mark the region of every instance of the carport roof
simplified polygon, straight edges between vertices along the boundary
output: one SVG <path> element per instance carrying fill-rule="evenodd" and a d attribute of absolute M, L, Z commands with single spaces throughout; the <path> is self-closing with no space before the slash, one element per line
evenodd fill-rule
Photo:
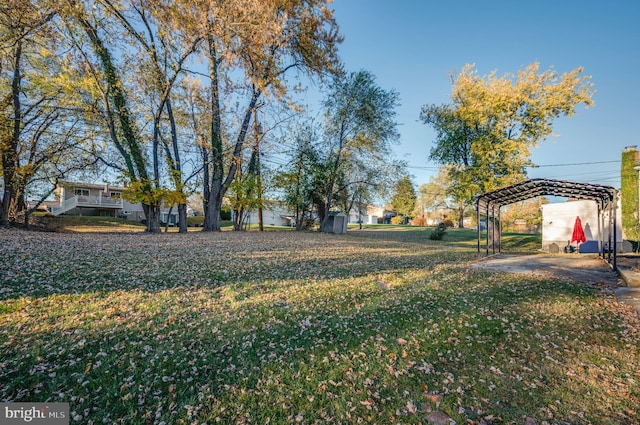
<path fill-rule="evenodd" d="M 577 199 L 582 199 L 593 200 L 600 203 L 601 207 L 603 207 L 616 199 L 617 195 L 617 190 L 610 186 L 587 183 L 582 183 L 560 180 L 546 179 L 540 178 L 538 179 L 532 179 L 477 196 L 475 202 L 476 206 L 476 210 L 487 207 L 487 205 L 500 207 L 517 202 L 532 198 L 538 196 L 559 196 Z"/>

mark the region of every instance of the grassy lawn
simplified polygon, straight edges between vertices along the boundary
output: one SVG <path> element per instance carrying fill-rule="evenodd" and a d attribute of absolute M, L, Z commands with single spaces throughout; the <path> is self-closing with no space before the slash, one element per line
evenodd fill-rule
<path fill-rule="evenodd" d="M 523 423 L 528 416 L 538 424 L 632 424 L 640 415 L 640 322 L 611 295 L 581 284 L 527 275 L 496 274 L 471 269 L 476 244 L 474 231 L 450 230 L 443 241 L 429 241 L 429 229 L 394 226 L 351 231 L 346 235 L 290 232 L 232 232 L 147 235 L 143 233 L 38 233 L 0 229 L 0 401 L 70 402 L 73 423 L 172 424 L 288 424 L 425 424 L 435 411 L 443 412 L 459 424 Z M 504 235 L 504 250 L 536 251 L 540 238 Z"/>
<path fill-rule="evenodd" d="M 115 232 L 119 233 L 130 232 L 134 233 L 145 231 L 145 226 L 139 222 L 113 217 L 85 216 L 58 216 L 56 217 L 38 212 L 33 214 L 31 226 L 37 229 L 43 229 L 44 231 L 82 233 L 102 233 Z"/>
<path fill-rule="evenodd" d="M 84 217 L 72 216 L 60 216 L 58 217 L 47 217 L 43 219 L 49 227 L 60 232 L 83 233 L 137 233 L 144 232 L 146 228 L 144 224 L 134 221 L 120 218 L 91 216 Z M 189 224 L 188 231 L 193 232 L 201 231 L 203 217 L 188 217 Z M 265 231 L 273 231 L 292 230 L 292 227 L 280 226 L 274 226 L 264 225 Z M 221 230 L 233 230 L 233 222 L 229 221 L 221 221 Z M 178 232 L 178 227 L 171 226 L 167 229 L 169 233 L 174 233 Z M 247 226 L 248 230 L 258 230 L 258 224 Z M 161 231 L 165 232 L 165 227 L 161 225 Z"/>

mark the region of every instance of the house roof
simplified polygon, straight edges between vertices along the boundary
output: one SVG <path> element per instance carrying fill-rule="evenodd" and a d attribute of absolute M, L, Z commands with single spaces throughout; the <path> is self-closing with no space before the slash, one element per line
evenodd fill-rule
<path fill-rule="evenodd" d="M 63 181 L 59 183 L 59 187 L 73 187 L 77 188 L 98 189 L 104 189 L 106 186 L 110 190 L 122 191 L 126 189 L 125 187 L 106 184 L 97 184 L 91 183 L 73 182 Z"/>
<path fill-rule="evenodd" d="M 568 197 L 576 199 L 584 199 L 596 201 L 603 207 L 616 200 L 617 196 L 617 190 L 610 186 L 587 183 L 581 183 L 562 180 L 545 179 L 540 178 L 538 179 L 532 179 L 477 196 L 475 202 L 476 210 L 481 209 L 481 211 L 488 207 L 500 207 L 517 202 L 539 196 L 557 196 Z"/>

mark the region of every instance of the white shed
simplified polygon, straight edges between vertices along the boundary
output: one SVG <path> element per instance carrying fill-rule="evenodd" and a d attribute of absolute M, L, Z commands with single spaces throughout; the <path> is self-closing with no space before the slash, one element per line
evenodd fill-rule
<path fill-rule="evenodd" d="M 322 230 L 323 232 L 328 233 L 341 233 L 343 234 L 347 232 L 347 228 L 348 216 L 341 212 L 330 212 L 327 220 Z"/>
<path fill-rule="evenodd" d="M 609 227 L 606 219 L 604 229 L 598 218 L 598 205 L 596 201 L 588 200 L 574 200 L 566 202 L 545 204 L 541 205 L 542 211 L 542 250 L 549 250 L 550 245 L 556 244 L 561 251 L 568 244 L 571 239 L 576 217 L 580 217 L 585 235 L 587 241 L 594 241 L 599 252 L 602 248 L 599 243 L 604 235 L 605 243 L 608 239 L 608 235 Z M 622 247 L 621 210 L 618 205 L 617 212 L 617 221 L 616 238 L 618 242 L 618 252 L 622 252 Z M 571 245 L 576 246 L 575 242 Z M 602 236 L 601 232 L 605 232 Z"/>

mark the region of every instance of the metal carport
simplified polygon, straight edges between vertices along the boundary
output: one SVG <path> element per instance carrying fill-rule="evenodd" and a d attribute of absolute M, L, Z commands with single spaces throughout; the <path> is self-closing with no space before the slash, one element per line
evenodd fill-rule
<path fill-rule="evenodd" d="M 491 247 L 494 255 L 496 251 L 496 217 L 500 228 L 500 213 L 502 207 L 517 202 L 540 196 L 560 196 L 570 198 L 591 200 L 596 201 L 598 208 L 598 223 L 600 231 L 600 257 L 605 258 L 604 228 L 606 214 L 608 225 L 607 260 L 614 270 L 617 270 L 616 253 L 617 242 L 616 237 L 616 214 L 618 191 L 613 187 L 602 185 L 540 178 L 527 180 L 519 183 L 477 196 L 475 202 L 478 241 L 477 246 L 479 255 L 481 251 L 481 214 L 483 213 L 487 223 L 485 255 L 489 255 L 490 235 L 491 237 Z M 498 229 L 498 241 L 500 238 L 501 229 Z M 492 224 L 490 232 L 489 227 L 490 220 Z M 497 244 L 499 253 L 501 244 Z"/>

